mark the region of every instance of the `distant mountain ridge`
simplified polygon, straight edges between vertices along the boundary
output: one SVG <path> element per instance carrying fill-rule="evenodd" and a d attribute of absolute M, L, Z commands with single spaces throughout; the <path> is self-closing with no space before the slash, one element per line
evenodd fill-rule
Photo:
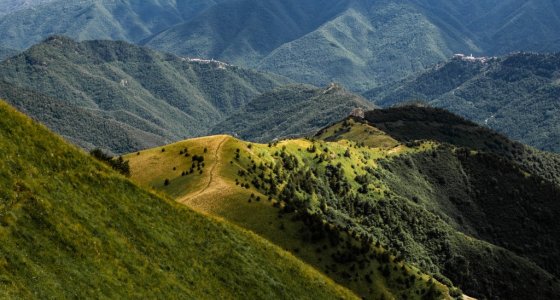
<path fill-rule="evenodd" d="M 7 100 L 30 112 L 34 112 L 33 116 L 56 129 L 65 126 L 65 130 L 59 132 L 89 149 L 94 146 L 120 153 L 136 150 L 142 147 L 151 147 L 187 137 L 204 134 L 212 126 L 257 95 L 289 82 L 286 78 L 243 69 L 233 66 L 225 66 L 217 62 L 193 61 L 122 42 L 102 41 L 77 42 L 64 37 L 54 36 L 22 53 L 5 61 L 0 64 L 0 77 L 4 83 L 12 85 Z M 77 111 L 73 114 L 60 117 L 75 120 L 66 124 L 47 116 L 59 107 Z M 103 127 L 106 133 L 83 131 L 77 130 L 79 124 L 91 124 L 95 128 Z M 123 140 L 116 140 L 118 132 L 112 132 L 111 125 L 123 130 Z M 42 112 L 36 108 L 47 103 L 53 104 L 51 108 Z M 28 92 L 43 95 L 35 99 L 25 99 Z M 42 97 L 51 99 L 45 103 L 34 103 Z M 20 96 L 15 90 L 22 90 Z"/>
<path fill-rule="evenodd" d="M 36 9 L 32 8 L 20 10 L 12 14 L 0 18 L 0 36 L 6 46 L 18 49 L 27 48 L 39 42 L 52 35 L 65 35 L 79 40 L 106 39 L 136 42 L 176 24 L 186 21 L 208 8 L 220 2 L 229 0 L 185 0 L 181 1 L 169 0 L 83 0 L 77 1 L 55 0 Z"/>
<path fill-rule="evenodd" d="M 390 85 L 369 91 L 364 95 L 382 107 L 415 100 L 425 101 L 431 105 L 448 109 L 469 119 L 490 127 L 512 138 L 545 150 L 560 152 L 560 53 L 550 54 L 519 53 L 483 61 L 457 57 L 446 64 L 441 64 L 423 73 Z"/>
<path fill-rule="evenodd" d="M 363 91 L 398 79 L 446 59 L 453 53 L 468 52 L 492 55 L 521 50 L 547 51 L 560 50 L 560 41 L 555 33 L 560 24 L 560 4 L 555 1 L 522 0 L 492 1 L 477 3 L 462 0 L 444 1 L 440 0 L 378 1 L 361 0 L 331 1 L 306 1 L 304 5 L 300 1 L 247 0 L 216 5 L 191 21 L 177 25 L 146 40 L 148 46 L 181 54 L 213 57 L 264 70 L 274 71 L 299 81 L 319 85 L 332 81 L 339 82 L 355 91 Z M 277 34 L 279 29 L 276 23 L 295 26 L 289 30 L 292 36 Z M 548 19 L 547 23 L 536 22 L 540 19 Z M 273 18 L 261 17 L 272 14 Z"/>
<path fill-rule="evenodd" d="M 56 1 L 43 6 L 37 10 L 25 10 L 0 19 L 0 38 L 6 46 L 18 49 L 25 48 L 53 34 L 63 34 L 79 40 L 96 39 L 115 39 L 144 44 L 165 51 L 189 57 L 214 58 L 242 66 L 278 73 L 299 82 L 323 86 L 331 82 L 338 82 L 356 92 L 363 92 L 400 79 L 447 59 L 454 53 L 473 53 L 477 55 L 501 55 L 514 51 L 560 51 L 560 41 L 556 33 L 560 25 L 560 2 L 552 0 L 493 0 L 475 3 L 464 0 L 406 0 L 402 1 L 342 0 L 279 1 L 275 0 L 228 0 L 216 1 L 128 0 L 115 2 L 108 0 L 86 0 L 76 2 Z"/>

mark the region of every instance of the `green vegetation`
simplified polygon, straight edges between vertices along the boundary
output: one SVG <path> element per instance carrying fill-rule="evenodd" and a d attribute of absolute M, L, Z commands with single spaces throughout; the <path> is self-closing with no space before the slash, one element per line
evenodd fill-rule
<path fill-rule="evenodd" d="M 560 91 L 560 54 L 539 54 L 521 53 L 491 60 L 485 63 L 464 61 L 460 59 L 455 59 L 446 64 L 437 66 L 419 75 L 391 85 L 367 92 L 366 96 L 382 106 L 387 106 L 414 100 L 422 100 L 433 106 L 448 109 L 480 124 L 485 125 L 506 135 L 511 138 L 544 150 L 560 152 L 560 109 L 557 104 Z"/>
<path fill-rule="evenodd" d="M 40 299 L 53 298 L 158 298 L 266 299 L 275 298 L 300 299 L 352 299 L 356 297 L 324 276 L 268 242 L 235 226 L 203 216 L 164 198 L 142 190 L 125 178 L 62 140 L 5 104 L 0 103 L 0 223 L 0 298 Z"/>
<path fill-rule="evenodd" d="M 162 191 L 194 209 L 222 217 L 255 232 L 287 250 L 363 297 L 379 298 L 383 295 L 414 297 L 428 292 L 429 276 L 422 275 L 412 283 L 406 280 L 412 274 L 427 274 L 451 288 L 449 294 L 465 294 L 482 299 L 552 299 L 560 292 L 558 252 L 560 228 L 554 217 L 560 213 L 558 198 L 560 191 L 560 156 L 542 152 L 509 140 L 498 134 L 443 110 L 411 106 L 366 112 L 365 119 L 349 118 L 323 129 L 311 140 L 297 139 L 264 144 L 248 143 L 225 136 L 194 139 L 166 146 L 166 153 L 157 148 L 125 156 L 130 162 L 134 180 L 143 185 Z M 205 173 L 181 176 L 193 162 L 179 152 L 184 149 L 198 156 L 208 144 Z M 447 293 L 445 287 L 439 285 L 440 297 Z M 163 186 L 163 178 L 169 178 L 169 185 Z"/>
<path fill-rule="evenodd" d="M 257 95 L 289 81 L 278 76 L 243 69 L 214 62 L 209 63 L 192 61 L 121 42 L 95 41 L 78 43 L 63 37 L 51 37 L 44 42 L 0 64 L 1 79 L 8 90 L 0 92 L 7 100 L 74 142 L 87 149 L 99 148 L 117 153 L 129 152 L 203 134 L 211 127 Z M 36 102 L 34 97 L 46 99 L 47 103 Z"/>
<path fill-rule="evenodd" d="M 270 141 L 275 139 L 313 134 L 320 129 L 349 115 L 354 108 L 371 109 L 376 107 L 361 97 L 346 91 L 338 85 L 333 84 L 321 89 L 303 85 L 293 85 L 277 88 L 270 92 L 265 93 L 252 100 L 235 113 L 214 127 L 210 132 L 217 134 L 228 133 L 245 140 L 264 142 Z"/>

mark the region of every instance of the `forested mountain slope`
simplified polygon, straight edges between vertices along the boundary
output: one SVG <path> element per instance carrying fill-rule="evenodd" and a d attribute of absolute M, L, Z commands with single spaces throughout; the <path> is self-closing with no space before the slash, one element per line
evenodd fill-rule
<path fill-rule="evenodd" d="M 560 41 L 555 33 L 560 24 L 560 5 L 557 1 L 495 0 L 478 3 L 461 0 L 441 0 L 373 1 L 369 0 L 309 1 L 241 0 L 216 5 L 192 20 L 172 27 L 146 40 L 147 45 L 185 55 L 217 58 L 238 64 L 276 72 L 302 82 L 323 85 L 331 81 L 339 82 L 355 91 L 363 91 L 401 78 L 445 60 L 454 53 L 477 53 L 493 55 L 523 50 L 540 51 L 560 50 Z M 542 18 L 548 22 L 539 22 Z"/>
<path fill-rule="evenodd" d="M 425 72 L 399 82 L 367 92 L 365 96 L 381 106 L 388 106 L 404 102 L 421 100 L 434 106 L 448 109 L 469 119 L 494 129 L 514 139 L 545 150 L 560 152 L 560 54 L 546 54 L 520 53 L 498 58 L 470 61 L 464 58 L 456 58 L 447 63 L 436 66 Z"/>
<path fill-rule="evenodd" d="M 320 129 L 347 116 L 355 109 L 373 109 L 375 106 L 363 98 L 347 91 L 337 84 L 332 84 L 324 88 L 301 85 L 291 85 L 274 89 L 257 97 L 246 104 L 237 112 L 231 115 L 225 120 L 214 126 L 210 132 L 216 134 L 230 134 L 245 140 L 265 142 L 288 137 L 311 135 Z"/>
<path fill-rule="evenodd" d="M 118 153 L 136 150 L 140 147 L 160 145 L 169 142 L 206 133 L 208 129 L 254 97 L 290 81 L 281 77 L 240 68 L 213 61 L 193 61 L 121 42 L 103 41 L 76 42 L 67 38 L 55 36 L 0 64 L 0 77 L 4 83 L 14 86 L 9 95 L 5 92 L 8 101 L 31 113 L 33 117 L 45 121 L 46 125 L 56 130 L 57 125 L 51 123 L 62 121 L 51 118 L 52 112 L 60 106 L 77 112 L 63 116 L 58 112 L 54 112 L 66 119 L 74 119 L 71 124 L 81 126 L 73 127 L 68 123 L 64 131 L 59 132 L 86 147 L 97 146 Z M 42 111 L 32 107 L 48 105 L 26 95 L 27 91 L 49 98 L 50 110 Z M 107 134 L 99 135 L 99 131 L 93 130 L 84 132 L 78 129 L 83 126 L 104 127 Z M 123 128 L 122 140 L 115 140 L 119 133 L 107 128 Z M 17 90 L 22 90 L 22 95 L 18 94 Z"/>

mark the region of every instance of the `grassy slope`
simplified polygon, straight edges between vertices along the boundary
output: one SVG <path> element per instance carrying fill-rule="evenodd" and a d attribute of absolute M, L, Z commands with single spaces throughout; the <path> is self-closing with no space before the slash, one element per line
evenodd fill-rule
<path fill-rule="evenodd" d="M 277 88 L 272 91 L 263 94 L 252 100 L 225 120 L 216 125 L 210 132 L 217 134 L 228 133 L 245 140 L 263 142 L 286 137 L 301 136 L 305 134 L 312 134 L 331 123 L 337 121 L 346 116 L 355 108 L 374 109 L 373 105 L 361 97 L 346 91 L 338 85 L 332 84 L 327 87 L 320 89 L 314 87 L 302 85 L 293 85 Z"/>
<path fill-rule="evenodd" d="M 557 96 L 560 92 L 559 78 L 557 74 L 560 67 L 560 54 L 538 54 L 522 53 L 496 59 L 485 64 L 464 62 L 458 59 L 431 69 L 426 72 L 394 84 L 368 92 L 365 96 L 383 107 L 412 100 L 423 100 L 434 106 L 445 108 L 507 135 L 512 138 L 547 151 L 560 151 L 560 123 Z"/>
<path fill-rule="evenodd" d="M 419 275 L 412 285 L 399 284 L 400 280 L 408 276 L 396 271 L 390 278 L 383 277 L 379 268 L 387 265 L 380 260 L 381 254 L 387 252 L 382 248 L 375 248 L 366 255 L 354 255 L 360 258 L 353 263 L 360 265 L 359 270 L 350 263 L 345 263 L 335 258 L 337 254 L 352 251 L 345 242 L 360 243 L 356 240 L 343 233 L 340 244 L 333 244 L 325 237 L 316 240 L 310 237 L 314 233 L 308 229 L 311 225 L 304 220 L 298 219 L 296 214 L 284 214 L 280 208 L 283 204 L 275 197 L 269 199 L 265 192 L 251 184 L 249 188 L 241 187 L 240 184 L 250 184 L 250 175 L 240 177 L 238 171 L 243 170 L 250 170 L 252 165 L 278 163 L 278 159 L 274 154 L 286 146 L 287 151 L 298 155 L 299 159 L 309 161 L 314 155 L 304 150 L 312 144 L 305 140 L 289 140 L 270 147 L 262 144 L 252 144 L 250 149 L 247 143 L 228 136 L 214 136 L 195 139 L 127 155 L 125 159 L 130 160 L 133 178 L 142 185 L 162 191 L 188 206 L 200 211 L 224 218 L 253 231 L 287 250 L 328 275 L 336 281 L 366 298 L 391 297 L 407 297 L 415 299 L 428 290 L 428 275 Z M 201 155 L 205 157 L 201 173 L 196 166 L 192 174 L 181 175 L 191 169 L 193 155 Z M 345 145 L 334 143 L 327 146 L 336 148 L 338 152 L 344 152 Z M 387 264 L 391 270 L 396 266 L 400 270 L 403 263 L 391 261 Z M 407 265 L 405 274 L 416 274 L 417 269 Z M 389 150 L 380 150 L 371 151 L 380 157 Z M 437 283 L 434 289 L 446 292 L 446 288 Z M 236 149 L 240 149 L 240 159 L 235 158 Z M 396 147 L 393 153 L 405 150 Z M 169 186 L 164 184 L 166 179 L 170 180 Z M 185 157 L 185 153 L 189 153 L 190 157 Z"/>
<path fill-rule="evenodd" d="M 0 109 L 0 206 L 0 297 L 5 298 L 150 298 L 308 298 L 353 298 L 353 295 L 292 256 L 252 234 L 223 222 L 210 219 L 139 188 L 126 179 L 97 162 L 6 105 L 2 103 Z"/>
<path fill-rule="evenodd" d="M 287 82 L 287 79 L 231 66 L 223 67 L 218 64 L 190 62 L 175 56 L 160 53 L 144 48 L 122 42 L 100 41 L 78 42 L 62 37 L 53 37 L 0 64 L 1 78 L 8 83 L 24 89 L 56 99 L 61 105 L 78 107 L 108 122 L 121 123 L 141 133 L 136 136 L 130 135 L 132 140 L 128 144 L 118 140 L 103 140 L 93 133 L 74 131 L 68 126 L 64 134 L 76 140 L 121 153 L 135 150 L 137 145 L 146 143 L 145 136 L 157 136 L 158 143 L 151 142 L 149 146 L 161 145 L 163 140 L 168 142 L 206 133 L 207 129 L 257 95 Z M 9 101 L 23 103 L 28 111 L 37 112 L 33 116 L 39 119 L 45 118 L 32 105 L 37 105 L 26 96 L 12 93 Z M 83 123 L 99 123 L 95 117 L 78 120 Z"/>

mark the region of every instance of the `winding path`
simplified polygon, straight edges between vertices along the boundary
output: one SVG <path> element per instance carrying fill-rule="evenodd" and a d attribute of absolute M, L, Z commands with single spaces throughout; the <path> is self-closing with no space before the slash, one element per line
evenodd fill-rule
<path fill-rule="evenodd" d="M 184 203 L 191 199 L 195 198 L 205 193 L 207 190 L 211 185 L 214 179 L 215 172 L 220 160 L 220 155 L 223 144 L 227 141 L 228 136 L 224 136 L 216 148 L 216 150 L 214 156 L 214 163 L 211 168 L 209 176 L 208 181 L 204 188 L 203 188 L 194 194 L 192 195 L 188 195 L 182 198 L 179 202 Z"/>

